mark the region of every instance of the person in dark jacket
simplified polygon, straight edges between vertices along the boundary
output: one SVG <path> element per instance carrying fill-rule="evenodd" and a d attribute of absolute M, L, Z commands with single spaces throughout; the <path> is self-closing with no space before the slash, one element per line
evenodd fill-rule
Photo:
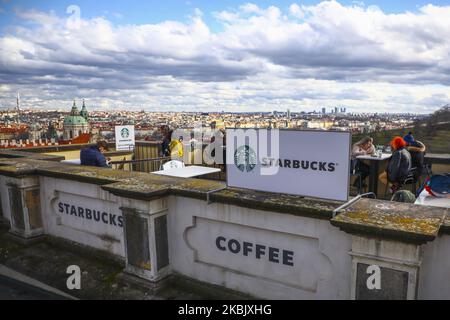
<path fill-rule="evenodd" d="M 408 134 L 403 137 L 403 140 L 404 138 L 405 142 L 409 143 L 407 142 L 412 141 L 414 140 L 414 138 L 411 131 L 409 131 Z"/>
<path fill-rule="evenodd" d="M 80 151 L 80 155 L 81 165 L 93 166 L 100 167 L 109 167 L 108 162 L 106 158 L 103 153 L 109 150 L 106 141 L 98 141 L 96 145 L 91 147 L 85 148 Z"/>
<path fill-rule="evenodd" d="M 406 147 L 406 143 L 402 137 L 395 137 L 391 142 L 391 146 L 393 153 L 388 163 L 386 171 L 379 175 L 379 179 L 385 184 L 391 183 L 392 185 L 391 190 L 390 188 L 391 193 L 395 193 L 401 186 L 404 182 L 408 175 L 411 168 L 411 156 L 405 147 Z"/>
<path fill-rule="evenodd" d="M 162 155 L 163 157 L 167 157 L 171 156 L 171 148 L 172 136 L 173 130 L 169 130 L 163 139 L 162 144 Z"/>
<path fill-rule="evenodd" d="M 161 156 L 164 157 L 169 157 L 170 155 L 170 148 L 171 138 L 173 131 L 174 130 L 170 130 L 168 126 L 165 125 L 160 128 L 162 136 L 161 149 Z"/>
<path fill-rule="evenodd" d="M 421 142 L 415 139 L 410 131 L 407 136 L 406 134 L 403 138 L 407 144 L 406 149 L 410 152 L 411 156 L 412 163 L 412 167 L 415 168 L 414 174 L 414 178 L 417 180 L 421 175 L 423 171 L 424 167 L 424 157 L 426 149 L 425 145 Z"/>

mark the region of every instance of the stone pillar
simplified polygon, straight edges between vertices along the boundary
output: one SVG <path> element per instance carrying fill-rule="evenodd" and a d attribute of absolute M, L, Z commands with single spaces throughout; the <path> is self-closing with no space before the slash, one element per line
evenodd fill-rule
<path fill-rule="evenodd" d="M 349 254 L 352 261 L 351 280 L 351 298 L 358 300 L 390 299 L 405 300 L 418 299 L 418 281 L 420 272 L 422 245 L 435 239 L 446 216 L 446 210 L 441 208 L 415 205 L 407 203 L 392 202 L 369 199 L 361 199 L 345 209 L 332 219 L 331 223 L 346 232 L 352 234 L 352 248 Z"/>
<path fill-rule="evenodd" d="M 147 280 L 154 283 L 158 282 L 170 274 L 170 270 L 168 240 L 167 215 L 168 214 L 167 203 L 167 197 L 161 197 L 150 201 L 136 200 L 124 198 L 120 199 L 124 222 L 124 239 L 126 263 L 125 274 L 132 275 Z"/>
<path fill-rule="evenodd" d="M 7 184 L 8 195 L 2 195 L 2 200 L 8 202 L 7 208 L 9 209 L 10 223 L 10 233 L 24 239 L 30 239 L 44 234 L 44 230 L 41 212 L 39 178 L 36 176 L 24 176 L 26 177 L 9 178 Z"/>

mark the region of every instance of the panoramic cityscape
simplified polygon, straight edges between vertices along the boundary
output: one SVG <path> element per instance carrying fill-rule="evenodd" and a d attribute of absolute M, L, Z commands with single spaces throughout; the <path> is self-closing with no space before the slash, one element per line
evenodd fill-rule
<path fill-rule="evenodd" d="M 305 112 L 306 111 L 293 112 L 289 110 L 268 112 L 191 112 L 154 112 L 118 110 L 104 111 L 91 111 L 88 102 L 79 101 L 78 105 L 82 110 L 82 105 L 86 106 L 87 114 L 92 132 L 114 139 L 114 125 L 134 124 L 137 139 L 144 140 L 158 140 L 159 127 L 163 125 L 168 125 L 174 128 L 194 128 L 198 122 L 204 126 L 222 128 L 265 128 L 316 129 L 350 131 L 356 134 L 382 131 L 403 128 L 411 125 L 416 121 L 424 119 L 428 115 L 401 113 L 347 113 L 345 108 L 323 108 L 319 111 Z M 22 110 L 17 108 L 0 111 L 1 140 L 28 140 L 49 139 L 63 136 L 64 118 L 69 115 L 71 106 L 67 106 L 66 110 Z M 55 129 L 55 136 L 49 133 L 49 127 Z"/>
<path fill-rule="evenodd" d="M 169 300 L 167 311 L 180 318 L 234 316 L 272 317 L 284 310 L 277 300 L 450 300 L 450 113 L 450 2 L 444 1 L 299 1 L 231 1 L 170 0 L 162 3 L 151 1 L 55 1 L 0 0 L 0 300 Z"/>

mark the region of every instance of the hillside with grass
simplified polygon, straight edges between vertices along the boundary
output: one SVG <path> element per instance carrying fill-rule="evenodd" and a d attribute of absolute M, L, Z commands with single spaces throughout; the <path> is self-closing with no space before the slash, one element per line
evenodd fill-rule
<path fill-rule="evenodd" d="M 388 145 L 391 139 L 396 136 L 402 136 L 402 137 L 411 131 L 416 140 L 423 142 L 426 145 L 428 153 L 450 153 L 450 106 L 448 105 L 443 107 L 422 121 L 416 122 L 413 126 L 400 129 L 375 132 L 369 134 L 374 140 L 374 145 Z M 352 136 L 353 143 L 362 138 L 366 134 L 361 134 Z"/>

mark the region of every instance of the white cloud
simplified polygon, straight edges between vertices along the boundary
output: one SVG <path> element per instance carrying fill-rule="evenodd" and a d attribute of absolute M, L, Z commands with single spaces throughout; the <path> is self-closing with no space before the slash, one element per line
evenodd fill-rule
<path fill-rule="evenodd" d="M 246 13 L 257 13 L 257 14 L 261 13 L 261 9 L 255 4 L 251 3 L 247 3 L 245 4 L 240 6 L 241 11 L 245 12 Z"/>
<path fill-rule="evenodd" d="M 42 107 L 70 100 L 70 95 L 90 97 L 100 105 L 112 104 L 142 107 L 209 109 L 220 105 L 224 108 L 247 110 L 283 108 L 289 106 L 292 110 L 342 104 L 355 109 L 413 111 L 428 112 L 450 97 L 450 7 L 426 5 L 417 13 L 386 14 L 376 7 L 359 4 L 344 6 L 335 1 L 327 1 L 308 6 L 292 3 L 285 12 L 274 6 L 263 8 L 249 2 L 236 9 L 214 13 L 217 20 L 224 24 L 223 31 L 213 33 L 203 19 L 203 13 L 197 7 L 188 22 L 166 21 L 157 24 L 117 25 L 103 17 L 80 19 L 76 28 L 69 27 L 67 17 L 59 17 L 52 13 L 16 10 L 18 17 L 32 23 L 0 37 L 0 82 L 25 91 Z"/>
<path fill-rule="evenodd" d="M 50 26 L 56 24 L 59 19 L 52 10 L 48 13 L 35 10 L 23 10 L 19 8 L 14 8 L 14 11 L 17 16 L 22 19 L 28 22 L 31 22 L 39 24 L 42 26 Z"/>

